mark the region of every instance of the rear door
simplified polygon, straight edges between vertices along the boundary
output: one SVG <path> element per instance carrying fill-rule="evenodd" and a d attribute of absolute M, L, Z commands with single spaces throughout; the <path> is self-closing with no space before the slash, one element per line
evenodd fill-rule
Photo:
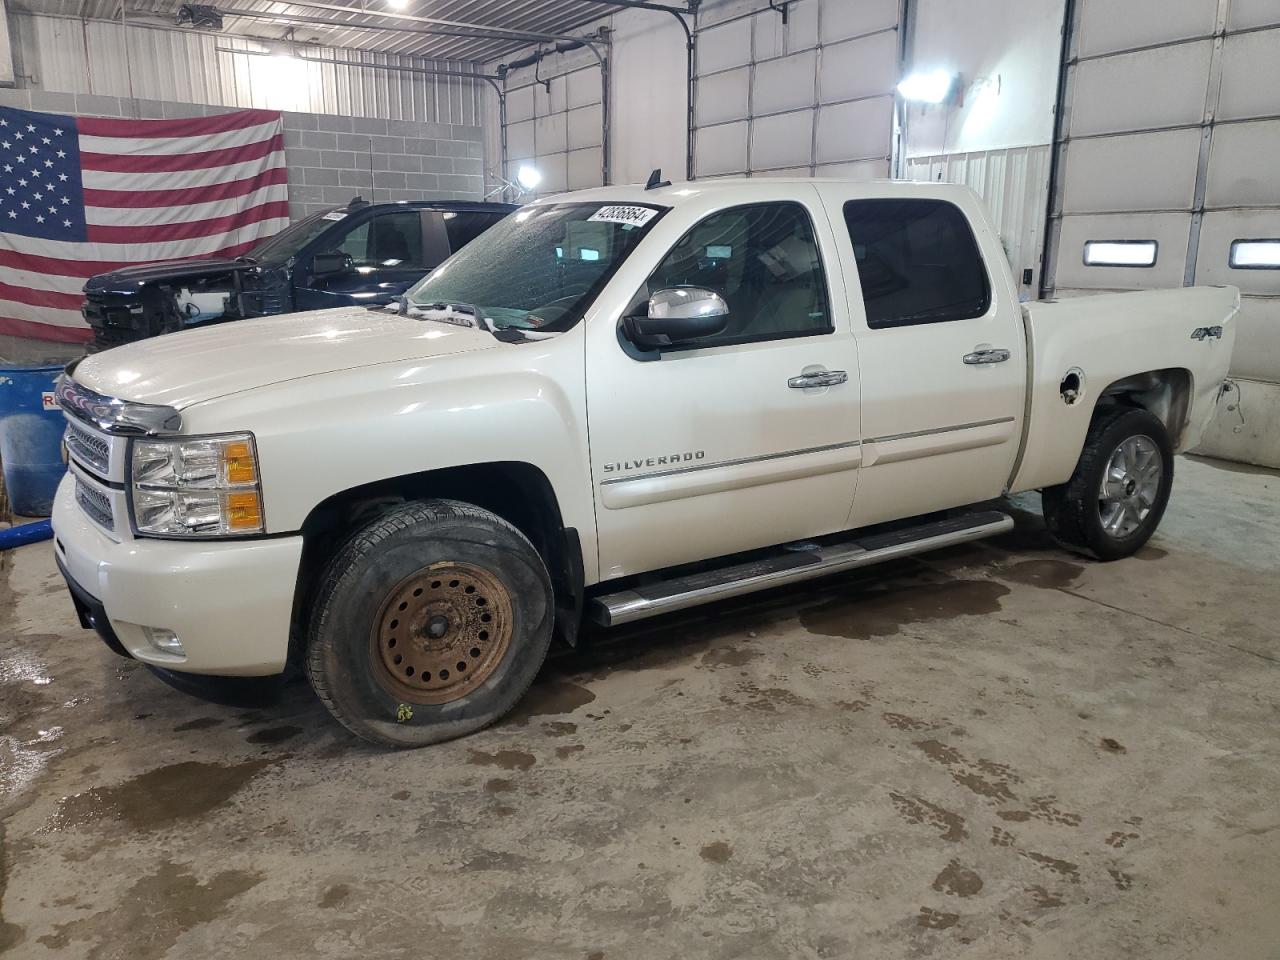
<path fill-rule="evenodd" d="M 819 183 L 843 255 L 862 377 L 862 471 L 849 525 L 856 527 L 998 497 L 1009 478 L 1021 436 L 1026 370 L 1026 350 L 1020 308 L 998 238 L 991 232 L 971 195 L 934 195 L 918 190 L 896 191 L 887 197 L 883 186 Z"/>

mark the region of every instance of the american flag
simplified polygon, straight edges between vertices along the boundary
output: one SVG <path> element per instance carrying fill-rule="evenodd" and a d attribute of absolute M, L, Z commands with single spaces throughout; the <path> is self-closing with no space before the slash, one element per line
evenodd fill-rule
<path fill-rule="evenodd" d="M 83 341 L 90 333 L 80 314 L 83 284 L 88 277 L 126 265 L 201 256 L 236 256 L 289 223 L 281 113 L 274 111 L 249 110 L 192 119 L 142 120 L 75 117 L 0 107 L 0 332 L 45 340 Z"/>

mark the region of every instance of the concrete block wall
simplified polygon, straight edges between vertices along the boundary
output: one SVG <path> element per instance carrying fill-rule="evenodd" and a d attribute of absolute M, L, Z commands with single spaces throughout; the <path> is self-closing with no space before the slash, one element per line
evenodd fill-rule
<path fill-rule="evenodd" d="M 295 219 L 346 202 L 358 193 L 370 201 L 433 199 L 480 200 L 483 194 L 483 138 L 480 126 L 292 112 L 284 112 L 283 120 L 291 218 Z M 195 117 L 230 112 L 231 107 L 38 90 L 0 88 L 0 104 L 24 109 L 78 115 L 148 119 Z"/>

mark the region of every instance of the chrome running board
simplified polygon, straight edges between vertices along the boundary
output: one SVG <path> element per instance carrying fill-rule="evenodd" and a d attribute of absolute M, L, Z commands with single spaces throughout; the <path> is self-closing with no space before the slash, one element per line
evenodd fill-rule
<path fill-rule="evenodd" d="M 593 621 L 604 626 L 614 626 L 758 591 L 821 577 L 999 534 L 1014 528 L 1011 516 L 997 511 L 985 511 L 926 523 L 913 527 L 802 549 L 784 549 L 766 558 L 647 584 L 587 599 L 587 612 Z"/>

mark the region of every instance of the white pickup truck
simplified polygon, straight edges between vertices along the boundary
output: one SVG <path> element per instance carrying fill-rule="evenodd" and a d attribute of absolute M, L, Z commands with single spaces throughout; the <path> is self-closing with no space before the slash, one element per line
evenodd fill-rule
<path fill-rule="evenodd" d="M 271 676 L 298 662 L 336 719 L 367 740 L 406 747 L 475 732 L 504 714 L 526 693 L 555 636 L 573 644 L 584 616 L 608 626 L 998 533 L 1013 522 L 988 504 L 1005 493 L 1041 489 L 1049 530 L 1066 546 L 1106 560 L 1130 555 L 1152 535 L 1169 499 L 1175 453 L 1194 444 L 1213 412 L 1230 359 L 1239 294 L 1232 287 L 1194 288 L 1021 305 L 998 237 L 971 191 L 951 185 L 770 179 L 605 188 L 548 198 L 522 208 L 447 261 L 390 310 L 354 307 L 259 319 L 159 338 L 90 356 L 69 367 L 56 393 L 67 415 L 70 468 L 55 503 L 56 556 L 82 618 L 119 653 L 171 671 L 228 676 Z"/>

